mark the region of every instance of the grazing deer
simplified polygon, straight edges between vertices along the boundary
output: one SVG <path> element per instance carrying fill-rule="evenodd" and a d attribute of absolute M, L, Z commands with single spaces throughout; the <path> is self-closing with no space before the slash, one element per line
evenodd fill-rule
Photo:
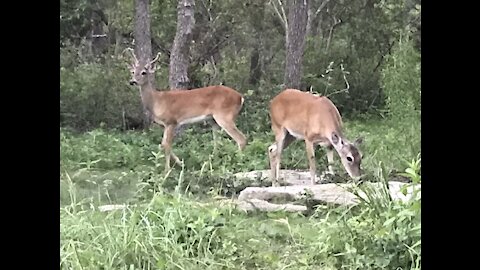
<path fill-rule="evenodd" d="M 339 112 L 335 105 L 326 96 L 317 96 L 307 92 L 303 92 L 295 89 L 286 89 L 271 100 L 270 109 L 271 126 L 275 136 L 275 143 L 268 147 L 268 152 L 270 161 L 271 171 L 272 186 L 278 186 L 278 180 L 280 169 L 281 153 L 290 143 L 296 139 L 300 139 L 305 141 L 306 151 L 310 169 L 311 184 L 315 186 L 315 173 L 316 169 L 315 165 L 314 146 L 318 145 L 325 146 L 327 151 L 328 169 L 328 173 L 334 174 L 333 167 L 333 148 L 339 154 L 342 164 L 352 179 L 360 176 L 362 172 L 360 167 L 362 156 L 357 147 L 362 141 L 361 137 L 353 143 L 349 142 L 342 134 L 342 120 Z"/>
<path fill-rule="evenodd" d="M 165 171 L 170 170 L 170 158 L 173 158 L 176 163 L 181 165 L 181 160 L 172 152 L 172 144 L 176 127 L 186 124 L 190 124 L 213 118 L 218 125 L 232 138 L 236 141 L 241 152 L 246 145 L 246 138 L 242 132 L 236 127 L 235 121 L 243 105 L 244 99 L 241 94 L 231 88 L 224 86 L 211 86 L 189 90 L 161 91 L 157 91 L 152 82 L 149 75 L 155 72 L 156 68 L 155 64 L 159 57 L 160 53 L 151 61 L 142 66 L 135 55 L 133 49 L 129 48 L 127 49 L 132 54 L 132 62 L 130 66 L 132 77 L 130 81 L 130 85 L 138 85 L 140 89 L 140 93 L 142 102 L 152 120 L 165 127 L 161 145 L 164 149 L 166 161 L 165 166 Z"/>

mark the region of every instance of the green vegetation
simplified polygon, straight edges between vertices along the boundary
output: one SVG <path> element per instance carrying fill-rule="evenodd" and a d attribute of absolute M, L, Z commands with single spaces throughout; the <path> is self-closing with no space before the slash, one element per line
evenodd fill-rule
<path fill-rule="evenodd" d="M 312 218 L 280 213 L 247 215 L 232 209 L 230 202 L 216 201 L 209 203 L 201 203 L 187 197 L 157 194 L 147 205 L 109 213 L 100 213 L 78 203 L 61 208 L 61 265 L 66 269 L 178 269 L 398 269 L 420 269 L 420 232 L 418 208 L 415 204 L 402 205 L 391 203 L 378 212 L 367 207 L 362 210 L 330 209 L 327 215 L 322 214 L 326 209 L 320 209 Z"/>
<path fill-rule="evenodd" d="M 393 201 L 384 190 L 371 190 L 368 182 L 375 181 L 383 184 L 399 175 L 408 178 L 414 183 L 421 183 L 420 96 L 420 30 L 418 1 L 328 1 L 328 6 L 314 20 L 306 42 L 302 88 L 330 96 L 342 114 L 347 138 L 363 137 L 362 151 L 364 155 L 362 166 L 367 172 L 367 181 L 359 186 L 370 198 L 354 207 L 318 206 L 308 214 L 268 213 L 245 213 L 235 208 L 233 201 L 240 191 L 251 183 L 233 178 L 234 173 L 268 169 L 267 148 L 273 141 L 268 112 L 268 101 L 282 89 L 285 38 L 281 22 L 267 1 L 197 1 L 196 22 L 189 74 L 195 87 L 223 82 L 245 95 L 245 104 L 238 120 L 238 128 L 247 135 L 248 146 L 240 153 L 235 143 L 224 133 L 201 124 L 192 125 L 175 138 L 172 150 L 185 162 L 183 167 L 175 165 L 169 173 L 164 173 L 164 155 L 159 146 L 164 129 L 155 125 L 146 130 L 141 130 L 142 109 L 138 90 L 128 85 L 129 75 L 125 60 L 119 56 L 125 45 L 131 46 L 134 2 L 130 1 L 61 0 L 60 153 L 60 265 L 61 269 L 369 269 L 421 269 L 421 200 Z M 169 50 L 175 34 L 176 0 L 150 1 L 153 52 Z M 309 170 L 303 142 L 295 142 L 282 154 L 282 168 Z M 88 43 L 88 34 L 96 16 L 103 13 L 109 24 L 101 25 L 109 38 L 103 43 Z M 159 88 L 168 86 L 168 54 L 164 53 L 156 77 Z M 100 213 L 98 206 L 105 204 L 127 204 L 126 209 Z M 251 82 L 252 65 L 255 54 L 261 66 L 258 81 Z M 325 150 L 318 148 L 316 156 L 318 172 L 326 166 Z M 311 0 L 312 6 L 318 8 L 323 1 Z M 336 156 L 337 172 L 344 172 Z"/>
<path fill-rule="evenodd" d="M 163 154 L 158 147 L 161 136 L 160 127 L 148 132 L 124 132 L 98 129 L 85 133 L 77 134 L 66 129 L 61 129 L 61 256 L 63 269 L 216 269 L 355 269 L 420 269 L 420 201 L 412 201 L 407 203 L 393 202 L 385 197 L 376 198 L 377 202 L 364 203 L 355 209 L 320 207 L 310 216 L 283 213 L 247 214 L 235 209 L 230 200 L 247 184 L 234 181 L 231 173 L 267 168 L 266 148 L 273 138 L 269 132 L 249 132 L 250 142 L 244 153 L 240 153 L 230 138 L 219 132 L 192 126 L 175 142 L 176 153 L 185 160 L 185 169 L 177 167 L 166 177 L 163 173 Z M 365 168 L 377 179 L 384 180 L 392 170 L 418 173 L 420 168 L 408 164 L 420 153 L 419 122 L 400 122 L 385 121 L 347 122 L 348 135 L 365 137 Z M 285 157 L 285 168 L 308 169 L 303 143 L 297 142 L 288 148 Z M 95 206 L 111 203 L 129 203 L 129 209 L 105 213 L 97 211 Z M 317 157 L 321 167 L 326 165 L 322 149 Z M 217 132 L 215 144 L 211 132 Z"/>

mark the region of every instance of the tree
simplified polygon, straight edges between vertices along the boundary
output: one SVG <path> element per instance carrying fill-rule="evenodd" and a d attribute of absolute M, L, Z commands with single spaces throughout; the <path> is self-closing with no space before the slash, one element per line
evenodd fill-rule
<path fill-rule="evenodd" d="M 187 89 L 190 82 L 188 75 L 188 71 L 190 50 L 190 45 L 192 38 L 192 30 L 195 24 L 194 13 L 195 0 L 178 0 L 177 11 L 177 28 L 175 37 L 171 52 L 169 72 L 169 83 L 170 89 Z"/>
<path fill-rule="evenodd" d="M 306 32 L 307 28 L 308 8 L 307 0 L 290 0 L 288 8 L 287 28 L 286 37 L 286 58 L 284 80 L 285 87 L 290 88 L 300 88 L 300 85 L 302 73 L 302 66 Z"/>
<path fill-rule="evenodd" d="M 262 34 L 266 31 L 264 30 L 265 22 L 265 1 L 261 0 L 254 0 L 250 5 L 248 14 L 250 23 L 253 31 L 253 37 L 251 41 L 252 50 L 250 54 L 250 64 L 249 83 L 252 85 L 258 85 L 261 78 L 262 72 L 261 60 L 262 42 Z"/>
<path fill-rule="evenodd" d="M 329 95 L 346 117 L 357 117 L 364 113 L 383 114 L 389 95 L 381 83 L 381 72 L 387 64 L 386 60 L 398 44 L 401 33 L 410 33 L 416 51 L 420 54 L 421 12 L 421 0 L 365 0 L 359 1 L 337 0 L 307 0 L 306 13 L 304 0 L 261 0 L 227 1 L 198 0 L 189 2 L 176 0 L 159 1 L 103 0 L 60 0 L 60 63 L 62 68 L 61 87 L 61 109 L 64 122 L 77 128 L 92 128 L 104 122 L 107 127 L 133 126 L 140 128 L 145 126 L 142 107 L 136 91 L 124 91 L 129 75 L 123 61 L 118 61 L 125 47 L 136 43 L 138 58 L 142 60 L 153 58 L 157 52 L 163 52 L 157 67 L 170 65 L 171 70 L 162 67 L 157 71 L 154 82 L 163 88 L 169 88 L 169 72 L 177 77 L 174 81 L 187 83 L 180 87 L 189 89 L 214 84 L 225 84 L 241 91 L 253 90 L 258 99 L 250 99 L 250 106 L 260 106 L 276 92 L 279 84 L 304 90 L 310 89 L 324 95 Z M 186 20 L 190 20 L 191 39 L 182 40 L 183 33 L 187 33 Z M 252 129 L 264 124 L 249 120 L 248 124 Z M 175 55 L 171 56 L 176 34 Z M 178 62 L 175 57 L 180 54 L 183 60 Z M 348 79 L 349 91 L 343 91 L 345 87 Z M 304 35 L 305 12 L 307 23 Z M 185 18 L 185 11 L 191 18 Z M 193 22 L 193 7 L 195 11 Z"/>
<path fill-rule="evenodd" d="M 151 34 L 150 27 L 149 4 L 149 0 L 135 0 L 135 26 L 134 30 L 135 48 L 135 53 L 141 65 L 145 65 L 152 57 Z M 143 107 L 144 117 L 144 128 L 149 127 L 152 121 L 148 112 L 145 107 Z M 155 77 L 153 73 L 148 75 L 151 82 L 155 82 Z"/>

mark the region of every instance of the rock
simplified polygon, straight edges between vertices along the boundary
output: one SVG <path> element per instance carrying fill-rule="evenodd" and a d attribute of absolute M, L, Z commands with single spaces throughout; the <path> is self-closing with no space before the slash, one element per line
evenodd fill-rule
<path fill-rule="evenodd" d="M 306 185 L 310 184 L 310 179 L 309 172 L 302 171 L 286 170 L 280 170 L 280 177 L 279 182 L 283 185 Z M 245 172 L 235 174 L 234 176 L 241 179 L 245 178 L 253 180 L 262 180 L 271 183 L 269 179 L 270 174 L 270 170 L 259 170 L 255 171 Z M 319 180 L 318 175 L 316 178 L 318 183 Z"/>
<path fill-rule="evenodd" d="M 346 205 L 354 205 L 359 202 L 355 195 L 347 191 L 339 185 L 335 184 L 319 184 L 314 186 L 308 185 L 298 185 L 274 187 L 248 187 L 241 191 L 238 200 L 246 200 L 257 199 L 266 201 L 270 201 L 274 200 L 279 201 L 292 201 L 308 199 L 315 203 L 326 203 Z"/>
<path fill-rule="evenodd" d="M 98 206 L 98 210 L 101 212 L 104 212 L 116 210 L 121 210 L 126 208 L 128 206 L 124 205 L 101 205 L 103 206 Z"/>
<path fill-rule="evenodd" d="M 406 187 L 407 192 L 405 196 L 401 191 L 402 187 L 410 183 L 403 182 L 391 181 L 390 180 L 389 185 L 390 194 L 394 200 L 400 200 L 404 202 L 405 202 L 411 199 L 413 195 L 416 190 L 418 191 L 416 200 L 420 200 L 421 198 L 421 184 L 414 184 L 416 185 L 411 184 Z"/>
<path fill-rule="evenodd" d="M 282 185 L 310 185 L 310 174 L 308 171 L 282 170 L 280 170 L 279 183 Z M 238 179 L 248 179 L 252 181 L 258 181 L 267 183 L 271 184 L 270 178 L 270 170 L 258 170 L 256 171 L 244 172 L 233 174 Z M 341 178 L 343 177 L 329 175 L 325 173 L 325 172 L 319 175 L 316 175 L 316 182 L 319 183 L 335 182 L 339 182 L 332 178 Z"/>
<path fill-rule="evenodd" d="M 253 211 L 257 210 L 264 211 L 280 211 L 278 210 L 289 212 L 302 212 L 307 211 L 307 207 L 302 205 L 297 205 L 286 203 L 288 204 L 276 204 L 270 203 L 264 200 L 254 199 L 250 199 L 252 200 L 244 201 L 237 201 L 237 206 L 241 209 L 247 211 Z"/>
<path fill-rule="evenodd" d="M 310 185 L 310 179 L 309 172 L 303 172 L 287 170 L 282 170 L 281 173 L 283 180 L 280 187 L 274 187 L 270 186 L 262 187 L 248 187 L 241 191 L 238 198 L 238 204 L 240 208 L 247 211 L 255 209 L 267 211 L 274 211 L 278 210 L 291 211 L 305 211 L 307 206 L 290 204 L 293 201 L 304 202 L 308 201 L 313 204 L 357 205 L 361 200 L 354 193 L 357 193 L 359 197 L 368 200 L 368 198 L 362 190 L 356 188 L 356 184 L 352 183 L 347 183 L 339 184 L 333 183 Z M 404 182 L 388 181 L 390 197 L 395 200 L 407 201 L 413 196 L 414 190 L 418 189 L 417 199 L 421 199 L 420 184 L 414 185 Z M 249 178 L 255 180 L 269 178 L 269 170 L 263 170 L 237 174 L 236 177 L 243 178 Z M 383 183 L 372 183 L 366 182 L 364 186 L 381 192 Z M 404 185 L 409 185 L 405 196 L 401 190 Z M 356 192 L 352 191 L 356 189 Z"/>

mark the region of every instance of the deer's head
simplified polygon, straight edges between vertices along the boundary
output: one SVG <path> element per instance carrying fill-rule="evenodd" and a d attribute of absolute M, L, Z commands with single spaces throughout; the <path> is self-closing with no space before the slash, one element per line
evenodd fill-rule
<path fill-rule="evenodd" d="M 356 178 L 360 177 L 362 173 L 361 164 L 363 155 L 359 150 L 358 146 L 362 143 L 363 139 L 361 138 L 356 139 L 353 143 L 348 141 L 345 139 L 340 137 L 337 133 L 333 132 L 331 135 L 331 141 L 334 147 L 340 156 L 342 164 L 351 178 Z"/>
<path fill-rule="evenodd" d="M 129 82 L 130 85 L 137 85 L 142 86 L 148 83 L 149 81 L 150 74 L 153 74 L 156 70 L 156 64 L 155 64 L 158 60 L 160 56 L 160 51 L 157 55 L 152 61 L 146 62 L 148 63 L 143 66 L 137 58 L 132 47 L 127 49 L 131 54 L 131 61 L 129 67 L 131 74 L 131 78 Z"/>

